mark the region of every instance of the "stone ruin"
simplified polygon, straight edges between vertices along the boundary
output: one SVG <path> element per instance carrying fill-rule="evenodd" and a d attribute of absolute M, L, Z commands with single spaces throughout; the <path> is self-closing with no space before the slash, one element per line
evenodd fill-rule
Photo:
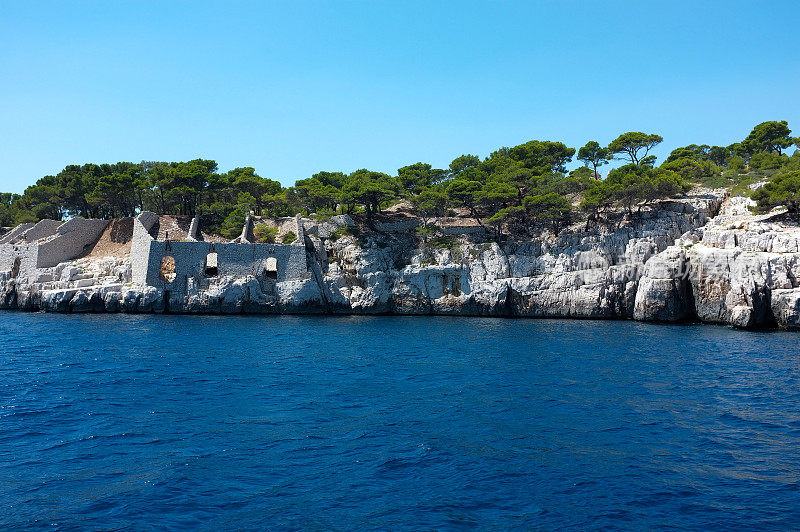
<path fill-rule="evenodd" d="M 74 218 L 65 222 L 44 219 L 38 222 L 21 224 L 4 235 L 0 240 L 0 272 L 13 273 L 12 277 L 23 276 L 37 276 L 40 270 L 49 268 L 78 257 L 87 252 L 99 238 L 110 222 L 103 220 L 89 220 L 81 218 Z"/>
<path fill-rule="evenodd" d="M 198 217 L 193 220 L 186 238 L 182 241 L 158 240 L 152 237 L 153 227 L 160 220 L 152 213 L 146 212 L 139 215 L 134 221 L 130 258 L 133 284 L 140 286 L 153 286 L 169 292 L 171 298 L 183 298 L 193 290 L 208 288 L 220 277 L 254 278 L 260 281 L 267 292 L 277 282 L 307 279 L 308 275 L 303 224 L 299 216 L 294 219 L 294 231 L 298 238 L 290 244 L 252 243 L 253 219 L 248 215 L 240 236 L 230 242 L 203 241 L 197 231 Z"/>
<path fill-rule="evenodd" d="M 253 237 L 253 217 L 248 215 L 239 237 L 229 242 L 200 232 L 200 217 L 194 217 L 187 227 L 175 218 L 146 211 L 133 218 L 109 220 L 73 218 L 65 222 L 50 220 L 21 224 L 0 236 L 0 288 L 0 308 L 43 308 L 49 310 L 72 310 L 82 298 L 102 298 L 90 305 L 90 310 L 158 311 L 143 300 L 155 293 L 166 311 L 172 301 L 174 310 L 180 310 L 190 296 L 198 297 L 208 293 L 213 294 L 217 285 L 239 279 L 256 282 L 263 294 L 274 294 L 278 283 L 307 280 L 312 276 L 307 265 L 304 228 L 301 217 L 282 221 L 298 236 L 291 244 L 256 243 Z M 137 301 L 125 301 L 126 293 Z"/>

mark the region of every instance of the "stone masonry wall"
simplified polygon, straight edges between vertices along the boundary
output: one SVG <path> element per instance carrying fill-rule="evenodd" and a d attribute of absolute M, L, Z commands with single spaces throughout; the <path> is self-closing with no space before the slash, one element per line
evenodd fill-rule
<path fill-rule="evenodd" d="M 135 285 L 145 285 L 147 276 L 148 264 L 150 252 L 150 246 L 153 239 L 149 232 L 159 218 L 155 213 L 145 211 L 135 218 L 131 244 L 131 250 L 130 259 L 132 275 L 132 280 Z"/>
<path fill-rule="evenodd" d="M 24 244 L 0 244 L 0 272 L 10 272 L 16 259 L 20 259 L 20 267 L 19 276 L 35 276 L 38 251 L 38 244 L 22 243 Z"/>
<path fill-rule="evenodd" d="M 53 267 L 62 262 L 76 258 L 83 254 L 92 245 L 97 241 L 108 224 L 108 220 L 85 219 L 76 217 L 60 225 L 57 231 L 56 236 L 40 243 L 36 266 L 40 268 Z"/>
<path fill-rule="evenodd" d="M 14 239 L 19 235 L 23 233 L 34 226 L 36 224 L 30 223 L 25 223 L 17 226 L 6 233 L 0 239 L 0 244 L 4 244 L 9 242 Z"/>
<path fill-rule="evenodd" d="M 187 292 L 188 279 L 204 279 L 208 278 L 205 272 L 206 259 L 209 253 L 217 253 L 218 274 L 214 277 L 227 276 L 241 278 L 249 276 L 262 276 L 268 258 L 275 258 L 277 262 L 277 282 L 306 279 L 308 275 L 305 248 L 300 246 L 269 244 L 211 243 L 203 242 L 172 242 L 152 241 L 149 245 L 147 268 L 144 284 L 168 290 L 176 297 L 184 297 Z M 160 277 L 161 261 L 166 257 L 174 258 L 176 279 L 170 283 Z M 140 280 L 139 275 L 134 275 L 134 283 Z"/>
<path fill-rule="evenodd" d="M 57 232 L 59 227 L 65 222 L 53 220 L 45 219 L 40 221 L 21 235 L 20 238 L 24 238 L 25 241 L 29 242 L 33 242 L 53 235 Z"/>

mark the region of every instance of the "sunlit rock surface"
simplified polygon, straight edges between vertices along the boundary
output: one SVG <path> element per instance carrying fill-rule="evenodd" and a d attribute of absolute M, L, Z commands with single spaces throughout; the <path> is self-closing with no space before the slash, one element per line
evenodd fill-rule
<path fill-rule="evenodd" d="M 89 256 L 43 268 L 0 271 L 0 308 L 68 312 L 299 313 L 428 314 L 629 319 L 672 322 L 690 320 L 746 327 L 800 327 L 800 227 L 777 216 L 751 216 L 746 198 L 728 198 L 720 191 L 706 191 L 601 225 L 575 224 L 555 236 L 548 232 L 527 240 L 506 239 L 500 246 L 473 227 L 445 227 L 449 240 L 425 242 L 416 236 L 417 219 L 386 222 L 374 232 L 359 232 L 350 216 L 336 216 L 321 222 L 308 219 L 289 220 L 303 236 L 307 269 L 281 278 L 267 278 L 264 271 L 243 275 L 186 275 L 175 285 L 152 286 L 135 279 L 136 249 L 120 256 Z M 44 224 L 36 230 L 43 233 L 55 230 Z"/>

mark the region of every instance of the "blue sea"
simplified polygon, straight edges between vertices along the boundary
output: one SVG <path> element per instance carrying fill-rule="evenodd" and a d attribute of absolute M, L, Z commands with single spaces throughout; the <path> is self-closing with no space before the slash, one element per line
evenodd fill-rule
<path fill-rule="evenodd" d="M 800 333 L 745 332 L 717 326 L 667 326 L 631 322 L 415 317 L 207 317 L 131 315 L 63 315 L 4 312 L 0 316 L 0 528 L 11 530 L 580 530 L 800 530 Z"/>

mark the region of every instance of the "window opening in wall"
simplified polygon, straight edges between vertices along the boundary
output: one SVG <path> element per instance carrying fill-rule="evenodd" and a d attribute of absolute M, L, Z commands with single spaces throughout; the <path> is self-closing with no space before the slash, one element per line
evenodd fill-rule
<path fill-rule="evenodd" d="M 269 279 L 277 280 L 278 275 L 277 262 L 276 258 L 272 257 L 266 259 L 264 269 L 264 276 Z"/>
<path fill-rule="evenodd" d="M 11 278 L 16 278 L 18 275 L 20 270 L 20 266 L 21 262 L 19 257 L 15 257 L 15 258 L 13 262 L 10 274 Z"/>
<path fill-rule="evenodd" d="M 218 275 L 218 258 L 217 253 L 213 252 L 207 254 L 205 266 L 205 275 L 210 277 L 214 277 Z"/>
<path fill-rule="evenodd" d="M 171 256 L 163 256 L 161 263 L 159 277 L 163 280 L 170 283 L 174 281 L 176 277 L 175 266 L 175 259 Z"/>

